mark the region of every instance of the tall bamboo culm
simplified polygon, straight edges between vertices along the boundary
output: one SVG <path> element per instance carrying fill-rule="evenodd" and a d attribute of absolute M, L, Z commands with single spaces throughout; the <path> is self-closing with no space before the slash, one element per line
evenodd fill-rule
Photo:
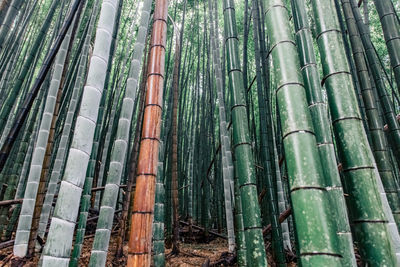
<path fill-rule="evenodd" d="M 318 152 L 321 159 L 326 190 L 328 190 L 330 205 L 333 209 L 333 213 L 336 218 L 337 225 L 336 230 L 339 241 L 339 246 L 343 259 L 344 266 L 356 266 L 356 261 L 353 246 L 353 241 L 343 191 L 342 185 L 337 165 L 335 150 L 332 138 L 330 122 L 327 105 L 324 100 L 315 53 L 313 45 L 313 39 L 311 29 L 309 25 L 305 2 L 304 0 L 292 0 L 292 6 L 295 30 L 296 30 L 296 38 L 300 59 L 300 64 L 302 71 L 309 109 L 313 122 L 317 145 Z"/>
<path fill-rule="evenodd" d="M 306 93 L 301 75 L 297 49 L 290 30 L 288 10 L 282 0 L 266 0 L 264 4 L 267 27 L 267 32 L 270 37 L 270 52 L 273 62 L 276 81 L 276 87 L 275 91 L 279 110 L 285 155 L 289 179 L 290 193 L 298 243 L 298 253 L 302 266 L 341 266 L 341 252 L 338 247 L 338 238 L 333 216 L 329 209 L 329 195 L 325 187 L 324 175 L 318 151 L 311 115 L 308 109 Z M 314 234 L 317 227 L 319 234 Z"/>
<path fill-rule="evenodd" d="M 123 166 L 126 161 L 131 123 L 133 115 L 134 102 L 137 94 L 137 88 L 140 72 L 142 65 L 142 60 L 145 43 L 147 35 L 147 29 L 150 16 L 151 6 L 151 0 L 145 0 L 141 12 L 140 24 L 134 49 L 133 57 L 121 110 L 120 117 L 118 123 L 118 128 L 112 150 L 110 164 L 105 188 L 101 204 L 100 212 L 90 260 L 89 266 L 105 266 L 106 262 L 112 227 L 121 178 L 123 171 Z"/>
<path fill-rule="evenodd" d="M 94 134 L 100 101 L 103 91 L 106 73 L 109 57 L 112 34 L 114 27 L 117 9 L 119 5 L 119 0 L 103 0 L 95 38 L 93 54 L 90 60 L 90 66 L 80 106 L 80 110 L 76 122 L 73 138 L 66 165 L 66 169 L 60 188 L 52 220 L 50 226 L 47 240 L 42 255 L 42 266 L 63 266 L 68 265 L 72 242 L 74 234 L 75 224 L 77 218 L 82 190 L 86 175 L 87 168 L 92 148 Z"/>
<path fill-rule="evenodd" d="M 262 232 L 260 207 L 259 208 L 253 155 L 251 149 L 251 143 L 248 124 L 245 98 L 246 90 L 243 85 L 243 75 L 241 70 L 241 66 L 239 52 L 239 41 L 237 33 L 235 9 L 233 0 L 223 0 L 224 27 L 224 32 L 229 81 L 229 88 L 232 97 L 231 102 L 231 110 L 233 133 L 233 146 L 235 175 L 238 179 L 242 209 L 242 214 L 246 247 L 247 263 L 250 266 L 267 266 L 267 261 Z"/>
<path fill-rule="evenodd" d="M 398 93 L 400 93 L 400 53 L 399 55 L 400 47 L 400 23 L 398 15 L 395 10 L 394 3 L 390 0 L 374 0 L 375 6 L 379 16 L 383 31 L 385 40 L 389 55 L 391 65 L 397 85 Z"/>
<path fill-rule="evenodd" d="M 333 0 L 321 1 L 312 0 L 313 12 L 315 17 L 317 40 L 322 60 L 324 77 L 323 82 L 326 87 L 331 114 L 339 153 L 343 166 L 345 192 L 349 194 L 348 201 L 355 240 L 359 245 L 360 252 L 366 263 L 373 266 L 396 266 L 395 251 L 391 240 L 387 214 L 378 188 L 379 175 L 375 167 L 375 162 L 368 141 L 361 118 L 343 43 L 335 5 Z"/>
<path fill-rule="evenodd" d="M 154 214 L 155 192 L 155 188 L 158 164 L 158 156 L 160 140 L 160 132 L 163 96 L 164 71 L 165 57 L 165 49 L 167 33 L 168 0 L 157 0 L 154 11 L 152 35 L 150 43 L 150 51 L 147 80 L 147 90 L 143 122 L 142 136 L 137 169 L 136 187 L 132 213 L 127 266 L 148 267 L 151 263 L 152 226 Z"/>

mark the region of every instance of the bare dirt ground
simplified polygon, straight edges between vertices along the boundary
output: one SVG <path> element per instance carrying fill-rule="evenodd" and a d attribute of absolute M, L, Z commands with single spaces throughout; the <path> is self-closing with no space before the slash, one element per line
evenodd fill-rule
<path fill-rule="evenodd" d="M 180 243 L 180 251 L 181 253 L 177 256 L 168 256 L 166 260 L 166 267 L 183 267 L 202 266 L 202 264 L 206 262 L 207 259 L 209 259 L 211 263 L 218 261 L 223 252 L 228 252 L 228 246 L 227 241 L 220 238 L 213 240 L 207 244 L 205 243 Z M 169 249 L 166 250 L 166 256 L 172 251 Z"/>

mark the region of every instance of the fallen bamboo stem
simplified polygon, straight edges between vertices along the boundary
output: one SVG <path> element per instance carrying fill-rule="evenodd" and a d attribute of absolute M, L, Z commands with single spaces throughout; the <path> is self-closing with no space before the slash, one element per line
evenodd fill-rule
<path fill-rule="evenodd" d="M 11 200 L 6 200 L 0 201 L 0 207 L 3 206 L 7 206 L 15 204 L 19 204 L 23 202 L 23 199 L 15 199 Z M 92 192 L 94 192 L 101 191 L 105 189 L 105 187 L 95 187 L 97 188 L 92 188 Z M 126 188 L 126 185 L 121 185 L 120 188 Z M 55 193 L 54 198 L 57 198 L 58 196 L 58 194 L 56 194 Z"/>
<path fill-rule="evenodd" d="M 211 234 L 224 239 L 227 239 L 227 237 L 225 236 L 210 230 L 208 232 Z M 205 231 L 203 227 L 197 226 L 193 224 L 191 224 L 191 228 L 192 227 L 196 229 L 200 230 L 204 232 Z M 180 221 L 181 224 L 189 226 L 190 225 L 189 223 L 184 221 Z"/>
<path fill-rule="evenodd" d="M 0 243 L 0 250 L 14 245 L 14 240 L 10 240 Z"/>
<path fill-rule="evenodd" d="M 292 213 L 292 210 L 290 206 L 287 210 L 280 214 L 279 219 L 279 223 L 281 223 L 287 219 Z M 267 227 L 263 229 L 263 235 L 266 235 L 270 233 L 272 229 L 272 227 L 270 223 L 268 226 L 267 224 Z"/>
<path fill-rule="evenodd" d="M 15 204 L 19 204 L 23 202 L 23 199 L 14 199 L 12 200 L 8 200 L 0 201 L 0 206 L 7 206 Z"/>

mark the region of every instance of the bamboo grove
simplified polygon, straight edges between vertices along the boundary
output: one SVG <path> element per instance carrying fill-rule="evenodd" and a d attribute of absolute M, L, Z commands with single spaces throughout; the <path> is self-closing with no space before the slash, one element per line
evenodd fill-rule
<path fill-rule="evenodd" d="M 224 250 L 218 262 L 205 261 L 204 266 L 294 266 L 400 266 L 400 2 L 396 0 L 129 0 L 0 0 L 0 258 L 3 263 L 18 267 L 30 263 L 40 266 L 169 266 L 169 260 L 182 254 L 185 243 L 208 243 L 216 239 L 222 240 Z"/>

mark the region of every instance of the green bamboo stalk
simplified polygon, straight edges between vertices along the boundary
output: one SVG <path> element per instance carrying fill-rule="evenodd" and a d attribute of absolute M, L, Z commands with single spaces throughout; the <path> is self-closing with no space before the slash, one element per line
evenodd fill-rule
<path fill-rule="evenodd" d="M 356 266 L 355 253 L 354 255 L 353 243 L 342 186 L 338 170 L 335 152 L 331 133 L 330 120 L 328 116 L 327 104 L 324 101 L 316 58 L 314 50 L 311 29 L 308 22 L 306 7 L 304 0 L 292 0 L 292 9 L 296 34 L 296 38 L 300 59 L 300 65 L 302 70 L 310 113 L 312 118 L 316 137 L 318 152 L 320 156 L 325 180 L 325 186 L 328 192 L 331 204 L 330 205 L 333 209 L 333 213 L 336 218 L 337 226 L 336 230 L 339 238 L 339 246 L 343 259 L 343 266 Z"/>
<path fill-rule="evenodd" d="M 394 153 L 394 154 L 398 155 L 400 152 L 400 127 L 398 122 L 396 116 L 393 105 L 385 85 L 384 79 L 378 57 L 372 43 L 369 35 L 369 31 L 363 23 L 362 17 L 359 9 L 356 2 L 352 0 L 351 4 L 353 12 L 365 51 L 367 58 L 375 84 L 379 98 L 380 98 L 382 108 L 385 119 L 388 126 L 388 132 L 390 136 L 389 140 Z M 400 167 L 400 157 L 395 157 L 398 167 Z"/>
<path fill-rule="evenodd" d="M 238 177 L 235 175 L 234 179 L 235 185 L 234 183 L 235 189 L 234 193 L 235 201 L 235 207 L 234 211 L 235 221 L 235 229 L 236 233 L 235 234 L 237 247 L 236 249 L 238 266 L 242 267 L 247 266 L 248 266 L 247 262 L 246 251 L 246 245 L 244 229 L 243 220 L 243 216 L 241 198 L 240 194 Z"/>
<path fill-rule="evenodd" d="M 81 52 L 77 76 L 75 80 L 66 116 L 63 125 L 61 136 L 53 165 L 53 168 L 48 182 L 46 196 L 43 205 L 39 225 L 38 234 L 43 240 L 53 205 L 54 196 L 57 192 L 58 186 L 57 186 L 61 178 L 64 169 L 66 153 L 69 147 L 71 130 L 74 126 L 74 120 L 82 89 L 84 82 L 85 69 L 87 64 L 87 57 L 89 49 L 89 44 L 94 26 L 94 19 L 93 14 Z"/>
<path fill-rule="evenodd" d="M 400 49 L 400 27 L 398 15 L 395 10 L 393 2 L 389 0 L 374 0 L 375 6 L 379 16 L 383 31 L 385 40 L 389 55 L 391 65 L 397 85 L 398 92 L 400 92 L 400 57 L 399 53 Z"/>
<path fill-rule="evenodd" d="M 259 113 L 261 146 L 260 149 L 260 156 L 262 163 L 263 169 L 262 173 L 263 175 L 261 188 L 266 188 L 266 197 L 264 202 L 266 205 L 265 213 L 264 217 L 271 216 L 270 220 L 272 228 L 272 245 L 275 259 L 278 266 L 286 266 L 286 258 L 285 258 L 281 228 L 279 224 L 279 211 L 276 196 L 275 182 L 276 180 L 275 163 L 271 157 L 271 156 L 275 155 L 269 150 L 274 148 L 268 145 L 268 129 L 269 131 L 268 123 L 272 124 L 270 119 L 268 122 L 267 117 L 271 115 L 267 110 L 266 105 L 264 88 L 263 87 L 263 77 L 261 68 L 262 62 L 261 57 L 261 51 L 259 37 L 262 33 L 260 15 L 258 0 L 253 0 L 252 5 L 252 12 L 254 24 L 253 37 L 255 50 L 256 72 L 257 89 Z"/>
<path fill-rule="evenodd" d="M 400 200 L 398 196 L 395 177 L 392 171 L 392 167 L 390 161 L 390 154 L 387 148 L 387 141 L 383 129 L 383 124 L 380 118 L 378 108 L 377 110 L 376 102 L 365 56 L 362 42 L 355 20 L 349 0 L 342 0 L 342 5 L 352 46 L 353 55 L 358 71 L 359 79 L 361 84 L 364 101 L 366 105 L 369 127 L 372 141 L 371 143 L 371 147 L 374 154 L 380 176 L 395 220 L 398 228 L 400 224 Z"/>
<path fill-rule="evenodd" d="M 22 167 L 17 188 L 14 199 L 22 199 L 24 195 L 27 180 L 33 152 L 34 147 L 37 137 L 38 133 L 38 129 L 40 125 L 40 119 L 42 115 L 44 107 L 45 101 L 43 96 L 46 92 L 46 90 L 41 89 L 33 107 L 31 113 L 35 115 L 33 120 L 34 122 L 30 136 L 30 140 L 28 149 L 26 153 L 24 161 Z M 6 228 L 2 236 L 2 240 L 8 240 L 11 236 L 17 224 L 17 221 L 19 217 L 21 208 L 21 204 L 17 204 L 14 209 Z M 46 82 L 42 88 L 48 88 L 48 82 Z"/>
<path fill-rule="evenodd" d="M 6 118 L 7 118 L 15 102 L 18 93 L 28 73 L 32 63 L 46 34 L 51 24 L 52 19 L 58 5 L 62 1 L 54 1 L 51 5 L 45 20 L 33 44 L 30 52 L 27 58 L 25 59 L 19 75 L 14 85 L 9 92 L 7 98 L 5 102 L 2 106 L 0 113 L 0 133 L 4 130 L 6 122 Z"/>
<path fill-rule="evenodd" d="M 242 207 L 247 207 L 242 210 L 246 247 L 248 254 L 248 264 L 255 266 L 267 266 L 267 261 L 262 234 L 260 209 L 259 209 L 253 157 L 251 149 L 251 142 L 249 137 L 245 97 L 245 90 L 243 86 L 243 79 L 240 62 L 239 51 L 239 43 L 237 35 L 235 11 L 233 0 L 224 0 L 224 21 L 225 43 L 227 47 L 227 53 L 229 80 L 229 86 L 232 96 L 232 108 L 231 108 L 233 132 L 233 152 L 235 155 L 235 171 L 238 178 Z"/>
<path fill-rule="evenodd" d="M 109 82 L 113 74 L 114 74 L 112 64 L 109 64 L 108 66 L 106 78 L 105 83 L 107 89 L 110 88 L 109 92 L 108 101 L 109 106 L 106 109 L 106 113 L 103 115 L 108 116 L 107 126 L 102 130 L 105 131 L 105 140 L 103 145 L 101 146 L 102 152 L 101 158 L 98 164 L 100 165 L 99 171 L 96 174 L 97 186 L 100 187 L 104 185 L 105 181 L 103 183 L 104 176 L 108 171 L 110 160 L 110 156 L 112 148 L 109 144 L 113 142 L 117 129 L 115 123 L 116 118 L 116 114 L 118 114 L 122 87 L 114 87 L 113 81 Z M 111 51 L 110 58 L 114 58 L 118 47 L 117 44 L 119 40 L 118 34 L 121 18 L 120 20 L 122 9 L 122 2 L 120 2 L 116 20 L 116 25 L 114 29 L 113 35 L 113 39 L 111 45 Z M 100 209 L 100 202 L 104 192 L 96 192 L 94 204 L 94 208 Z M 116 76 L 115 74 L 113 78 Z"/>
<path fill-rule="evenodd" d="M 93 138 L 98 114 L 98 110 L 103 90 L 107 67 L 109 59 L 110 48 L 119 0 L 103 0 L 102 6 L 99 19 L 93 53 L 81 102 L 79 114 L 77 118 L 73 138 L 66 165 L 66 170 L 60 188 L 58 197 L 50 227 L 47 240 L 42 255 L 42 266 L 56 266 L 60 264 L 64 266 L 68 264 L 75 224 L 79 208 L 79 204 L 93 142 Z"/>
<path fill-rule="evenodd" d="M 79 261 L 83 245 L 85 234 L 90 205 L 91 202 L 93 178 L 95 173 L 96 161 L 97 156 L 99 151 L 99 147 L 100 133 L 102 127 L 104 106 L 106 95 L 107 94 L 103 94 L 100 104 L 98 117 L 96 125 L 92 150 L 89 162 L 81 198 L 80 206 L 78 223 L 75 240 L 74 247 L 69 264 L 70 267 L 74 267 L 78 266 Z"/>
<path fill-rule="evenodd" d="M 171 119 L 171 151 L 172 155 L 171 160 L 171 190 L 172 216 L 172 253 L 176 255 L 179 254 L 179 243 L 178 245 L 179 237 L 179 204 L 183 201 L 179 201 L 178 194 L 178 137 L 177 128 L 178 112 L 179 90 L 179 76 L 181 61 L 181 46 L 180 42 L 182 35 L 176 32 L 175 42 L 174 59 L 173 77 L 172 84 L 172 91 L 173 97 Z"/>
<path fill-rule="evenodd" d="M 160 143 L 159 156 L 160 160 L 158 163 L 158 168 L 156 186 L 156 192 L 154 212 L 153 233 L 153 248 L 154 254 L 153 258 L 155 266 L 160 267 L 165 266 L 165 259 L 164 236 L 164 213 L 165 191 L 164 186 L 163 167 L 163 163 L 161 159 L 164 153 L 163 149 L 163 145 L 164 144 Z"/>
<path fill-rule="evenodd" d="M 298 241 L 298 253 L 302 266 L 325 266 L 329 265 L 340 266 L 342 256 L 338 244 L 338 237 L 335 231 L 336 227 L 333 215 L 329 209 L 329 195 L 325 187 L 324 175 L 319 155 L 311 116 L 307 104 L 306 91 L 303 84 L 297 50 L 289 26 L 289 18 L 288 11 L 281 0 L 267 0 L 264 5 L 266 14 L 267 32 L 270 37 L 271 47 L 270 53 L 273 61 L 276 80 L 276 94 L 280 117 L 285 155 L 289 179 L 290 193 L 294 218 L 296 227 L 296 237 Z M 315 230 L 319 228 L 317 236 Z"/>
<path fill-rule="evenodd" d="M 344 183 L 346 191 L 349 195 L 349 208 L 352 214 L 351 221 L 353 225 L 355 238 L 359 245 L 360 253 L 368 264 L 381 266 L 383 265 L 394 266 L 396 260 L 388 222 L 388 216 L 378 188 L 379 176 L 376 170 L 373 155 L 369 145 L 360 114 L 356 97 L 341 37 L 341 33 L 334 2 L 331 0 L 323 2 L 312 0 L 313 11 L 315 16 L 317 40 L 323 65 L 324 77 L 323 81 L 326 87 L 338 149 L 342 161 L 345 178 Z"/>
<path fill-rule="evenodd" d="M 18 152 L 17 159 L 14 163 L 11 178 L 12 183 L 8 185 L 7 189 L 5 193 L 4 199 L 12 199 L 19 192 L 16 192 L 17 187 L 18 183 L 22 180 L 20 177 L 21 170 L 26 162 L 25 159 L 29 149 L 30 144 L 30 140 L 35 141 L 35 138 L 33 138 L 32 133 L 38 123 L 39 118 L 37 117 L 42 115 L 38 112 L 41 104 L 43 102 L 42 99 L 45 90 L 42 88 L 39 94 L 29 115 L 28 123 L 25 127 Z M 0 218 L 0 233 L 3 233 L 3 229 L 6 227 L 6 223 L 7 219 L 8 209 L 4 207 L 0 209 L 1 213 Z M 24 196 L 22 194 L 21 198 Z"/>
<path fill-rule="evenodd" d="M 2 51 L 3 47 L 6 42 L 7 37 L 12 31 L 11 26 L 12 28 L 12 23 L 14 23 L 14 21 L 21 7 L 21 5 L 25 2 L 22 0 L 13 0 L 10 5 L 9 7 L 6 15 L 3 22 L 1 23 L 0 32 L 0 52 Z"/>
<path fill-rule="evenodd" d="M 11 58 L 15 59 L 20 53 L 15 53 L 15 51 L 21 50 L 23 46 L 19 45 L 25 37 L 31 32 L 33 23 L 30 23 L 31 21 L 32 16 L 37 14 L 37 8 L 36 8 L 38 1 L 36 0 L 34 4 L 29 8 L 31 8 L 31 12 L 29 12 L 26 17 L 25 15 L 24 23 L 19 27 L 18 34 L 14 34 L 12 39 L 10 38 L 7 45 L 4 49 L 4 51 L 2 54 L 1 60 L 0 75 L 4 75 L 4 69 L 8 64 L 9 63 Z M 0 98 L 3 99 L 3 96 Z"/>
<path fill-rule="evenodd" d="M 0 2 L 0 25 L 2 25 L 4 18 L 5 17 L 7 12 L 10 5 L 11 0 L 3 0 L 1 1 Z"/>

